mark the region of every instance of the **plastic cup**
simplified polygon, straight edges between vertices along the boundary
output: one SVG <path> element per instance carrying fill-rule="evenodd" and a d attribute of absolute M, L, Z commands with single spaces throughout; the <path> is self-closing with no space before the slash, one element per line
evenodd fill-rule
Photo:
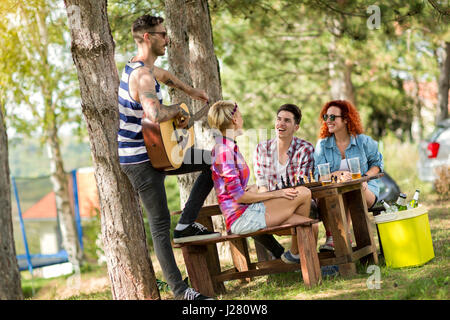
<path fill-rule="evenodd" d="M 330 167 L 329 163 L 324 163 L 326 164 L 319 164 L 318 166 L 319 174 L 322 179 L 322 181 L 321 179 L 322 185 L 326 185 L 331 184 L 331 178 Z"/>
<path fill-rule="evenodd" d="M 348 163 L 350 171 L 352 175 L 352 179 L 357 179 L 361 178 L 360 164 L 358 156 L 354 158 L 348 159 Z"/>

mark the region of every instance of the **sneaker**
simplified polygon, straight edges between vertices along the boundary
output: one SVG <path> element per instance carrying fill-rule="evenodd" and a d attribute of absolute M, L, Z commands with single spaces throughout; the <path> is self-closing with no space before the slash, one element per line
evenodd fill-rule
<path fill-rule="evenodd" d="M 300 264 L 300 259 L 298 258 L 293 257 L 292 253 L 288 250 L 282 254 L 281 259 L 282 261 L 288 264 Z"/>
<path fill-rule="evenodd" d="M 333 237 L 331 236 L 327 236 L 325 244 L 324 244 L 319 247 L 319 251 L 321 252 L 334 251 L 334 246 Z"/>
<path fill-rule="evenodd" d="M 327 277 L 336 276 L 339 274 L 339 267 L 335 265 L 330 265 L 326 266 L 322 266 L 321 269 L 321 273 L 323 277 Z"/>
<path fill-rule="evenodd" d="M 332 236 L 328 236 L 326 239 L 326 243 L 320 246 L 319 247 L 319 251 L 322 252 L 330 251 L 334 251 L 334 244 Z M 350 243 L 352 247 L 356 247 L 355 246 L 353 243 L 352 239 L 350 239 Z"/>
<path fill-rule="evenodd" d="M 182 231 L 174 230 L 173 237 L 173 243 L 182 243 L 200 240 L 210 239 L 213 238 L 220 237 L 221 234 L 217 232 L 212 232 L 207 230 L 204 226 L 199 223 L 194 222 L 183 230 Z"/>
<path fill-rule="evenodd" d="M 187 288 L 184 292 L 183 298 L 181 299 L 186 300 L 214 300 L 213 298 L 205 296 L 196 291 L 192 288 Z"/>

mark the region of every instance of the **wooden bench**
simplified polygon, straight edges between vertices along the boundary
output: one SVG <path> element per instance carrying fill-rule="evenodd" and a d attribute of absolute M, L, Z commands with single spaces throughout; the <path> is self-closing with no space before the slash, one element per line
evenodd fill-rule
<path fill-rule="evenodd" d="M 321 273 L 319 260 L 312 228 L 319 220 L 312 220 L 298 224 L 290 224 L 262 229 L 256 232 L 243 235 L 230 234 L 211 239 L 190 242 L 172 245 L 176 248 L 181 248 L 189 278 L 194 289 L 207 296 L 214 296 L 225 292 L 224 281 L 239 279 L 245 279 L 249 282 L 252 277 L 276 273 L 289 272 L 296 270 L 301 270 L 304 283 L 308 288 L 316 285 L 321 279 Z M 297 235 L 300 260 L 300 264 L 285 264 L 281 259 L 257 262 L 251 262 L 246 238 L 262 234 L 288 234 Z M 223 271 L 219 260 L 216 243 L 229 241 L 234 267 Z M 196 221 L 213 231 L 212 215 L 222 215 L 218 205 L 203 206 Z M 180 210 L 171 214 L 179 214 Z"/>

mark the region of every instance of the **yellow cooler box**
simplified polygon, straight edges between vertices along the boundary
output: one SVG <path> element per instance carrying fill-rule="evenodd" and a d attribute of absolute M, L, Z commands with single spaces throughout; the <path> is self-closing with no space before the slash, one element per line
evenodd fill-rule
<path fill-rule="evenodd" d="M 381 214 L 375 217 L 375 223 L 377 224 L 385 258 L 386 264 L 389 267 L 396 268 L 422 265 L 434 258 L 434 253 L 429 223 L 427 210 L 421 207 L 393 213 Z"/>

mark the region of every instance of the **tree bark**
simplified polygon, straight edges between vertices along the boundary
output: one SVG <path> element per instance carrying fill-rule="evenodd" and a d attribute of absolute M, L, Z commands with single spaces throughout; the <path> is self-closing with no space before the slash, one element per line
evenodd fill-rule
<path fill-rule="evenodd" d="M 356 98 L 351 76 L 352 76 L 353 64 L 350 60 L 342 61 L 342 59 L 339 55 L 338 51 L 335 36 L 330 43 L 329 48 L 329 67 L 330 87 L 330 91 L 331 99 L 336 100 L 346 100 L 351 102 L 356 107 Z"/>
<path fill-rule="evenodd" d="M 19 36 L 23 44 L 33 43 L 33 46 L 29 46 L 25 50 L 28 60 L 35 68 L 40 77 L 36 77 L 36 82 L 42 96 L 45 108 L 43 116 L 39 118 L 36 106 L 31 106 L 37 119 L 42 126 L 47 143 L 50 166 L 51 181 L 53 186 L 53 190 L 55 194 L 57 214 L 59 219 L 63 245 L 68 254 L 69 260 L 72 264 L 75 272 L 79 272 L 82 263 L 83 255 L 77 236 L 77 231 L 75 225 L 74 216 L 70 204 L 70 194 L 68 184 L 68 180 L 65 172 L 58 139 L 57 116 L 56 106 L 59 98 L 55 98 L 55 92 L 62 91 L 58 87 L 58 83 L 60 79 L 54 77 L 54 73 L 49 62 L 49 48 L 50 44 L 49 35 L 51 31 L 45 21 L 51 13 L 47 6 L 43 6 L 29 10 L 19 7 L 20 16 L 27 32 L 20 33 Z M 35 54 L 30 54 L 34 51 Z"/>
<path fill-rule="evenodd" d="M 330 32 L 332 36 L 328 48 L 329 67 L 330 89 L 330 95 L 332 100 L 348 100 L 356 107 L 356 97 L 352 80 L 353 63 L 351 60 L 342 58 L 339 52 L 338 43 L 339 40 L 342 35 L 341 21 L 331 17 L 328 23 Z"/>
<path fill-rule="evenodd" d="M 101 208 L 101 221 L 102 237 L 107 264 L 113 299 L 160 299 L 153 268 L 147 246 L 141 207 L 136 193 L 120 167 L 118 155 L 117 134 L 119 123 L 117 103 L 119 80 L 114 59 L 114 45 L 107 15 L 107 4 L 105 0 L 65 0 L 72 40 L 72 55 L 78 72 L 83 112 L 87 125 Z"/>
<path fill-rule="evenodd" d="M 73 213 L 70 205 L 69 192 L 69 188 L 67 176 L 64 170 L 63 161 L 61 154 L 59 140 L 57 134 L 56 125 L 53 125 L 46 129 L 48 152 L 50 160 L 50 166 L 51 180 L 55 194 L 57 212 L 60 223 L 59 223 L 62 239 L 64 249 L 67 251 L 69 260 L 70 261 L 75 271 L 79 273 L 83 258 L 83 253 L 79 242 Z"/>
<path fill-rule="evenodd" d="M 419 80 L 416 75 L 413 75 L 413 79 L 414 85 L 411 95 L 414 102 L 413 107 L 413 118 L 411 126 L 411 134 L 413 141 L 418 142 L 422 140 L 423 136 L 423 128 L 424 130 L 423 120 L 421 115 L 422 109 L 422 99 L 420 96 Z"/>
<path fill-rule="evenodd" d="M 356 99 L 354 87 L 352 80 L 353 64 L 353 62 L 349 60 L 346 60 L 344 66 L 344 81 L 345 99 L 349 101 L 355 106 L 356 106 Z"/>
<path fill-rule="evenodd" d="M 448 98 L 450 86 L 450 42 L 444 42 L 438 53 L 440 60 L 439 64 L 440 68 L 440 74 L 438 84 L 438 103 L 436 119 L 436 124 L 445 119 L 449 117 L 448 110 L 448 105 L 449 101 Z"/>
<path fill-rule="evenodd" d="M 168 53 L 169 71 L 178 77 L 182 81 L 188 85 L 193 86 L 189 68 L 190 55 L 189 48 L 188 28 L 186 8 L 185 4 L 175 0 L 167 0 L 165 3 L 166 25 L 170 41 L 168 48 Z M 188 198 L 193 185 L 199 174 L 196 173 L 177 176 L 180 193 L 180 205 L 182 209 Z M 191 112 L 195 112 L 192 99 L 183 91 L 171 88 L 169 92 L 172 103 L 176 103 L 185 102 L 189 107 Z M 196 138 L 196 144 L 198 135 L 196 131 Z"/>
<path fill-rule="evenodd" d="M 208 2 L 204 0 L 185 1 L 165 0 L 166 24 L 170 39 L 168 54 L 170 69 L 175 75 L 193 87 L 205 90 L 210 98 L 210 105 L 222 99 L 222 94 L 219 65 L 214 50 L 212 31 Z M 211 150 L 214 144 L 214 140 L 205 118 L 194 124 L 196 147 Z M 181 207 L 184 206 L 194 182 L 198 174 L 187 174 L 179 177 Z M 232 259 L 227 242 L 218 244 L 219 253 L 222 259 Z M 215 231 L 226 232 L 226 227 L 222 216 L 215 216 L 213 220 Z M 186 95 L 171 90 L 171 98 L 173 103 L 178 102 L 182 99 L 186 99 Z M 188 99 L 194 112 L 204 106 L 202 102 Z M 214 191 L 206 199 L 205 204 L 213 204 L 218 203 Z"/>
<path fill-rule="evenodd" d="M 8 159 L 8 143 L 6 129 L 3 117 L 3 112 L 1 104 L 0 106 L 0 271 L 0 300 L 22 300 L 23 296 L 21 288 L 21 280 L 16 255 L 13 233 L 11 202 L 11 198 L 10 175 Z"/>
<path fill-rule="evenodd" d="M 169 34 L 170 40 L 168 52 L 169 70 L 186 83 L 196 88 L 200 88 L 206 91 L 210 99 L 210 105 L 222 98 L 219 68 L 216 56 L 215 56 L 209 12 L 207 1 L 198 1 L 182 2 L 174 0 L 165 1 L 166 24 Z M 194 125 L 196 137 L 195 141 L 196 147 L 211 150 L 214 142 L 205 118 Z M 198 174 L 192 174 L 179 177 L 181 202 L 183 206 L 188 197 L 193 184 Z M 170 90 L 172 102 L 188 101 L 194 113 L 203 107 L 203 102 L 195 101 L 179 90 Z M 212 192 L 205 203 L 211 204 L 216 203 L 216 196 Z"/>

